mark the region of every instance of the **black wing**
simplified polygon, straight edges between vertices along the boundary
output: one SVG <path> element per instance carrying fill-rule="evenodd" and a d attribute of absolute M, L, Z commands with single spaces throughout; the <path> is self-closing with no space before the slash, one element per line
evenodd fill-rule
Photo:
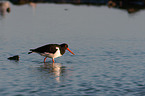
<path fill-rule="evenodd" d="M 30 50 L 30 51 L 40 53 L 48 52 L 49 53 L 55 53 L 57 51 L 56 47 L 60 46 L 56 44 L 48 44 L 50 45 L 45 45 L 41 47 L 39 47 L 35 49 Z"/>

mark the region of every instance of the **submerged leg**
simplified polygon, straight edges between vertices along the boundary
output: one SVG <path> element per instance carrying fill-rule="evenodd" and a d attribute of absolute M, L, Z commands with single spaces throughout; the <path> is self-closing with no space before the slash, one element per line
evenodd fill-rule
<path fill-rule="evenodd" d="M 44 58 L 44 64 L 45 62 L 47 57 Z"/>
<path fill-rule="evenodd" d="M 52 58 L 53 64 L 55 62 L 54 59 L 55 58 Z"/>

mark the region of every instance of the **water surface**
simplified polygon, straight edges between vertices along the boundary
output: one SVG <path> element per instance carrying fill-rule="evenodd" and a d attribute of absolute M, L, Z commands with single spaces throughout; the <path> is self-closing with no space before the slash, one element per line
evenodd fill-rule
<path fill-rule="evenodd" d="M 68 95 L 75 96 L 75 95 L 80 96 L 86 95 L 91 96 L 141 96 L 145 95 L 144 91 L 145 89 L 145 76 L 144 78 L 145 70 L 145 34 L 144 30 L 145 20 L 144 18 L 145 14 L 144 10 L 134 14 L 129 14 L 125 11 L 112 8 L 111 9 L 106 6 L 88 6 L 84 5 L 78 6 L 67 4 L 50 4 L 48 3 L 44 4 L 38 3 L 34 9 L 30 6 L 26 4 L 26 5 L 17 6 L 10 3 L 11 8 L 11 12 L 5 14 L 5 16 L 1 17 L 0 24 L 0 53 L 1 51 L 0 60 L 0 95 L 5 96 L 39 96 L 41 95 L 46 96 L 50 95 L 51 96 L 57 95 L 68 96 Z M 55 62 L 53 66 L 51 59 L 47 59 L 47 61 L 44 65 L 43 61 L 44 57 L 42 57 L 37 54 L 33 54 L 29 55 L 27 54 L 30 48 L 35 48 L 45 44 L 52 43 L 64 43 L 62 42 L 68 43 L 70 48 L 76 55 L 72 55 L 68 52 L 61 57 L 55 59 L 56 63 Z M 20 61 L 13 61 L 7 60 L 7 58 L 16 55 L 20 55 Z"/>

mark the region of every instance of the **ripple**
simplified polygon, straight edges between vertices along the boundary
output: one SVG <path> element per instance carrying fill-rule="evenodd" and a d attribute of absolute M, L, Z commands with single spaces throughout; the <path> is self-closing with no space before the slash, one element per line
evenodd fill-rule
<path fill-rule="evenodd" d="M 7 89 L 2 88 L 0 88 L 0 92 L 3 92 Z"/>

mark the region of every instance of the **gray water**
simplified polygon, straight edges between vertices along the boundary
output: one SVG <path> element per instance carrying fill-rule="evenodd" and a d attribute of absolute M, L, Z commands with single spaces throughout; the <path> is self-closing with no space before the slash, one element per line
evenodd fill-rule
<path fill-rule="evenodd" d="M 62 96 L 123 96 L 144 96 L 145 94 L 145 24 L 145 20 L 144 18 L 145 14 L 144 10 L 138 12 L 134 14 L 128 14 L 126 11 L 112 8 L 109 8 L 105 6 L 98 7 L 94 6 L 78 6 L 67 4 L 40 4 L 42 3 L 36 5 L 36 8 L 32 8 L 31 6 L 27 5 L 23 5 L 19 6 L 11 4 L 11 12 L 6 14 L 0 20 L 0 81 L 0 95 L 3 96 Z M 55 62 L 53 67 L 51 59 L 47 59 L 47 61 L 44 65 L 43 60 L 45 58 L 37 54 L 27 54 L 30 48 L 35 48 L 41 46 L 45 44 L 54 43 L 60 44 L 65 42 L 68 43 L 69 47 L 76 55 L 71 55 L 68 51 L 61 57 L 55 59 L 56 63 Z M 17 55 L 21 56 L 19 61 L 11 61 L 7 59 L 8 57 Z"/>

